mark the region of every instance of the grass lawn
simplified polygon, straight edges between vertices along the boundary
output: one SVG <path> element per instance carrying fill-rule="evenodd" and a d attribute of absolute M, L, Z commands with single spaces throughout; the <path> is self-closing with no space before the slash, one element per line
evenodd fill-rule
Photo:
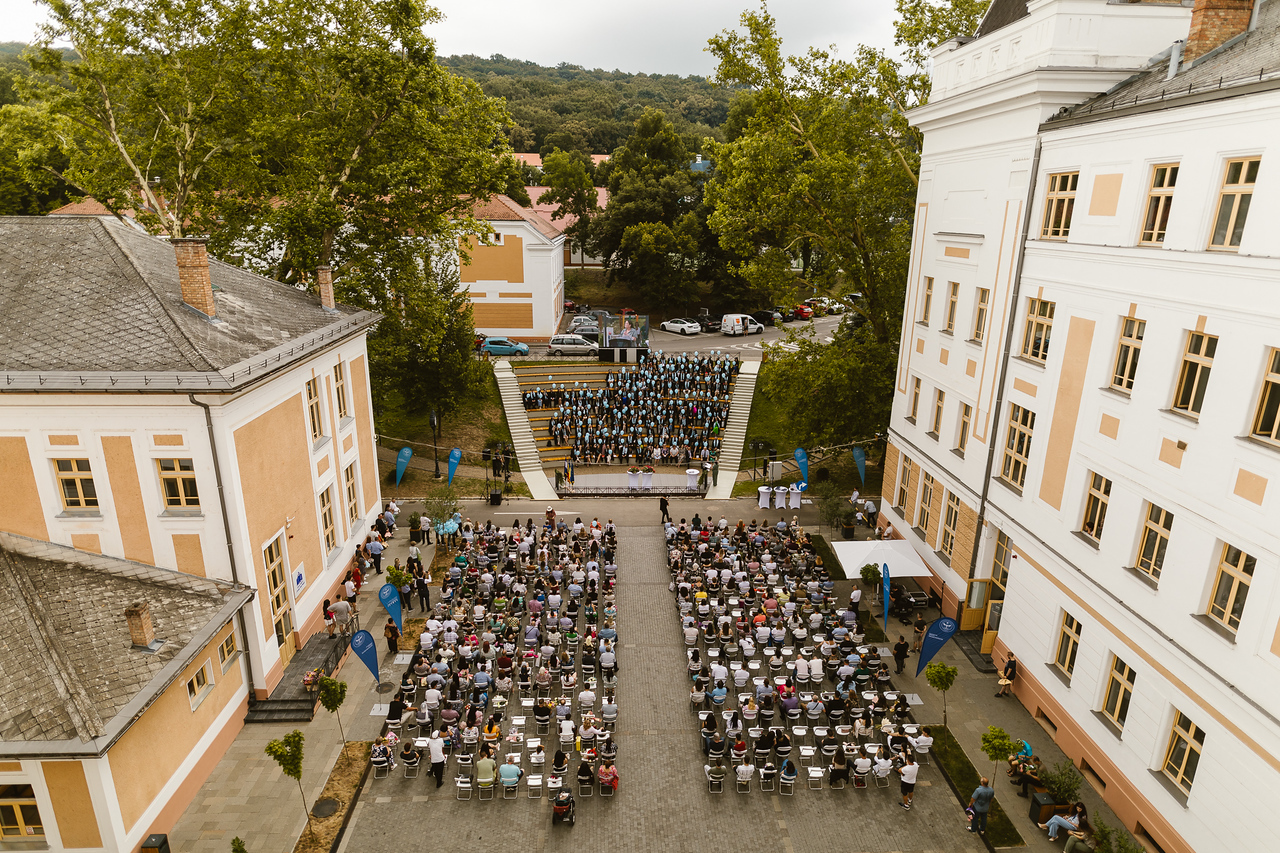
<path fill-rule="evenodd" d="M 954 794 L 963 806 L 967 806 L 971 794 L 978 787 L 980 774 L 948 729 L 941 726 L 931 726 L 935 740 L 932 751 L 935 762 L 943 772 Z M 1025 842 L 1000 804 L 998 797 L 992 801 L 985 838 L 993 848 L 1017 847 L 1025 846 Z"/>
<path fill-rule="evenodd" d="M 434 469 L 408 468 L 398 488 L 394 484 L 395 461 L 380 461 L 380 470 L 383 478 L 384 494 L 407 498 L 439 496 L 448 490 L 447 479 L 434 480 Z M 456 475 L 451 489 L 460 497 L 487 497 L 486 479 Z M 525 483 L 512 481 L 507 487 L 507 495 L 511 497 L 532 497 Z M 441 474 L 447 474 L 447 466 L 442 459 Z"/>
<path fill-rule="evenodd" d="M 484 380 L 476 394 L 442 423 L 439 448 L 442 466 L 451 448 L 458 447 L 463 450 L 463 464 L 484 465 L 481 456 L 482 449 L 495 447 L 501 442 L 511 443 L 511 437 L 495 379 L 491 373 Z M 433 434 L 430 425 L 430 408 L 421 412 L 405 412 L 389 417 L 385 415 L 378 417 L 376 425 L 382 444 L 394 445 L 398 439 L 416 442 L 426 446 L 414 447 L 415 458 L 432 459 Z"/>

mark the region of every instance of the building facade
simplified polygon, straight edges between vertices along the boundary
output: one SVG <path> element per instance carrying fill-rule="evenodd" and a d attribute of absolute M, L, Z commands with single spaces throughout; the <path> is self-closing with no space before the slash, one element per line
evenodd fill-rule
<path fill-rule="evenodd" d="M 467 291 L 476 331 L 484 334 L 508 336 L 523 342 L 546 342 L 557 332 L 564 313 L 564 271 L 567 254 L 564 234 L 548 220 L 534 211 L 523 208 L 506 196 L 498 195 L 476 206 L 473 216 L 487 222 L 493 230 L 493 234 L 467 239 L 465 249 L 466 258 L 458 269 L 461 286 Z"/>
<path fill-rule="evenodd" d="M 0 304 L 7 305 L 0 341 L 0 468 L 7 476 L 0 494 L 0 531 L 90 554 L 156 567 L 251 592 L 228 628 L 245 660 L 236 707 L 195 728 L 203 745 L 180 761 L 197 775 L 169 776 L 137 816 L 150 831 L 166 831 L 243 723 L 245 701 L 269 697 L 295 651 L 322 628 L 322 602 L 335 593 L 381 507 L 365 337 L 378 315 L 334 304 L 329 270 L 320 270 L 320 298 L 208 258 L 201 240 L 164 241 L 98 217 L 0 218 Z M 136 820 L 112 837 L 133 839 Z M 179 714 L 168 722 L 181 729 Z"/>
<path fill-rule="evenodd" d="M 1270 291 L 1280 279 L 1280 260 L 1270 237 L 1280 219 L 1280 187 L 1269 164 L 1280 130 L 1280 88 L 1274 55 L 1280 11 L 1274 2 L 1173 5 L 1060 2 L 996 4 L 975 39 L 949 42 L 934 53 L 934 97 L 911 117 L 926 135 L 886 477 L 888 520 L 928 561 L 946 611 L 983 637 L 998 663 L 1014 652 L 1023 664 L 1016 693 L 1140 840 L 1159 850 L 1265 849 L 1268 793 L 1280 786 L 1280 699 L 1269 676 L 1280 666 L 1280 550 L 1271 480 L 1280 475 L 1280 305 Z"/>

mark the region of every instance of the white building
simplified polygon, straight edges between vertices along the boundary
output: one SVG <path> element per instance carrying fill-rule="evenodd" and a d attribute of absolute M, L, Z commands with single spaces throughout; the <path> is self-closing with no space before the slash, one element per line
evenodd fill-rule
<path fill-rule="evenodd" d="M 953 40 L 934 51 L 934 96 L 910 117 L 926 134 L 886 480 L 889 520 L 926 557 L 947 611 L 983 636 L 999 664 L 1010 651 L 1021 659 L 1018 695 L 1143 843 L 1164 851 L 1269 849 L 1269 796 L 1280 787 L 1280 692 L 1272 679 L 1280 667 L 1280 532 L 1270 480 L 1280 476 L 1280 303 L 1273 294 L 1280 272 L 1273 236 L 1280 224 L 1280 182 L 1269 163 L 1280 135 L 1280 8 L 1273 2 L 1200 1 L 1193 9 L 1178 5 L 996 0 L 975 39 Z"/>

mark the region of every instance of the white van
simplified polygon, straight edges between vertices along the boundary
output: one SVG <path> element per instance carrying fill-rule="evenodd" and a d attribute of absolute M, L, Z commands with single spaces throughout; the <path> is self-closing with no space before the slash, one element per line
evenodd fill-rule
<path fill-rule="evenodd" d="M 739 335 L 762 334 L 764 330 L 764 326 L 746 314 L 725 314 L 721 322 L 721 334 L 734 336 Z"/>

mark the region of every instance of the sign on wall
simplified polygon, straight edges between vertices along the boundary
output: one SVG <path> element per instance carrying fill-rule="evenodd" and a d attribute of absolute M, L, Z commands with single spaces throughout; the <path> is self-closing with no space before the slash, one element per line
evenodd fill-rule
<path fill-rule="evenodd" d="M 297 600 L 306 586 L 307 582 L 303 563 L 301 563 L 292 571 L 292 590 L 295 601 Z"/>

